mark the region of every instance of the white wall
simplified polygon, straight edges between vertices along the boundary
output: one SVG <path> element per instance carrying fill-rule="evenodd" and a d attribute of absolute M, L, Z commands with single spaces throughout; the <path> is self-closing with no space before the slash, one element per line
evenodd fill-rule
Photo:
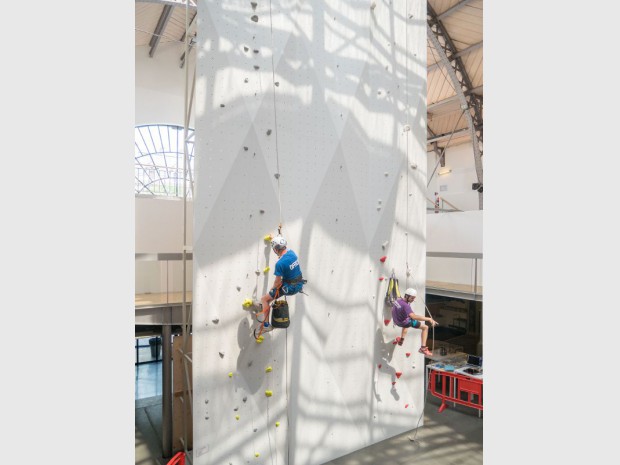
<path fill-rule="evenodd" d="M 472 189 L 472 184 L 478 182 L 475 167 L 472 143 L 468 142 L 455 146 L 447 147 L 445 158 L 445 169 L 451 169 L 450 173 L 439 175 L 438 173 L 442 167 L 438 166 L 427 190 L 427 197 L 434 201 L 434 193 L 438 192 L 440 197 L 448 201 L 461 210 L 466 211 L 479 210 L 478 192 Z M 437 155 L 430 151 L 427 155 L 427 169 L 430 177 L 438 161 Z M 445 205 L 445 209 L 450 209 L 450 205 Z"/>
<path fill-rule="evenodd" d="M 427 215 L 427 251 L 435 252 L 483 253 L 483 211 L 475 211 L 444 213 L 431 213 Z M 477 276 L 475 276 L 476 264 L 473 259 L 435 257 L 428 257 L 427 262 L 427 280 L 434 281 L 473 285 L 474 281 L 483 286 L 483 260 L 477 259 Z"/>
<path fill-rule="evenodd" d="M 184 126 L 184 118 L 185 68 L 179 68 L 179 59 L 185 49 L 182 43 L 162 42 L 158 47 L 153 57 L 149 57 L 150 46 L 140 46 L 135 48 L 135 97 L 136 103 L 135 122 L 136 126 L 148 124 L 172 124 Z M 194 69 L 193 60 L 189 59 L 189 69 L 192 73 Z M 193 112 L 188 126 L 193 129 L 194 123 Z"/>
<path fill-rule="evenodd" d="M 183 199 L 175 198 L 157 198 L 135 197 L 135 229 L 136 233 L 135 246 L 136 253 L 183 253 Z M 183 290 L 183 272 L 182 261 L 167 261 L 163 262 L 143 261 L 136 261 L 135 278 L 136 294 L 168 292 L 179 292 Z M 193 244 L 193 202 L 187 201 L 187 244 Z M 192 289 L 192 264 L 190 261 L 186 266 L 187 278 L 186 283 L 188 291 Z"/>
<path fill-rule="evenodd" d="M 320 464 L 413 428 L 421 416 L 424 401 L 423 366 L 419 337 L 410 337 L 405 346 L 396 348 L 391 341 L 401 331 L 382 322 L 389 313 L 383 302 L 387 282 L 378 279 L 394 270 L 402 286 L 412 285 L 424 292 L 425 275 L 426 107 L 426 3 L 420 0 L 405 2 L 379 3 L 373 13 L 366 1 L 295 2 L 273 1 L 273 41 L 270 36 L 269 3 L 263 2 L 253 12 L 249 2 L 199 2 L 197 94 L 193 338 L 194 460 L 195 464 L 240 463 Z M 291 247 L 299 255 L 308 294 L 290 297 L 291 327 L 272 331 L 261 345 L 250 335 L 255 324 L 242 305 L 244 298 L 259 298 L 273 282 L 272 270 L 266 276 L 259 271 L 275 264 L 275 257 L 263 240 L 265 233 L 275 233 L 280 220 Z M 272 50 L 278 88 L 272 84 Z M 406 34 L 403 20 L 412 14 Z M 266 389 L 273 390 L 273 398 L 263 395 Z M 412 131 L 403 130 L 408 119 Z M 405 276 L 408 264 L 413 275 Z"/>

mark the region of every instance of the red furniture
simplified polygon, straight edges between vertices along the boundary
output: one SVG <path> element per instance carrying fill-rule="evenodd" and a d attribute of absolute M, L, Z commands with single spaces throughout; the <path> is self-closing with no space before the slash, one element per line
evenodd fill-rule
<path fill-rule="evenodd" d="M 483 381 L 482 377 L 475 377 L 453 371 L 448 371 L 432 365 L 428 365 L 429 389 L 432 395 L 441 399 L 442 403 L 438 411 L 443 412 L 447 406 L 446 401 L 478 409 L 479 413 L 483 410 Z"/>

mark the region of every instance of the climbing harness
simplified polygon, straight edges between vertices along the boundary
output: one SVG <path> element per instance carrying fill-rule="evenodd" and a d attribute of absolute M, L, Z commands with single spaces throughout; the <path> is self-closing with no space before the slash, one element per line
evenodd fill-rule
<path fill-rule="evenodd" d="M 394 271 L 389 279 L 385 299 L 385 303 L 390 306 L 391 306 L 395 303 L 397 299 L 401 297 L 399 287 L 398 280 L 395 276 Z"/>

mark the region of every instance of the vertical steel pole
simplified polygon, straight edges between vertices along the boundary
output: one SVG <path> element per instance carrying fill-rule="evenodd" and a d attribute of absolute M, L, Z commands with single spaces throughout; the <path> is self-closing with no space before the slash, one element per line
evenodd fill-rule
<path fill-rule="evenodd" d="M 168 458 L 172 456 L 172 361 L 171 338 L 171 321 L 167 322 L 163 322 L 162 329 L 162 454 L 164 458 Z"/>

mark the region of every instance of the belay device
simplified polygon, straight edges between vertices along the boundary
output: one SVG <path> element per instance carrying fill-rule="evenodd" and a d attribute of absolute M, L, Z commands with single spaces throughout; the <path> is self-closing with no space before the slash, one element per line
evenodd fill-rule
<path fill-rule="evenodd" d="M 276 300 L 273 304 L 271 314 L 271 325 L 275 328 L 287 328 L 290 323 L 288 303 L 284 300 Z"/>

